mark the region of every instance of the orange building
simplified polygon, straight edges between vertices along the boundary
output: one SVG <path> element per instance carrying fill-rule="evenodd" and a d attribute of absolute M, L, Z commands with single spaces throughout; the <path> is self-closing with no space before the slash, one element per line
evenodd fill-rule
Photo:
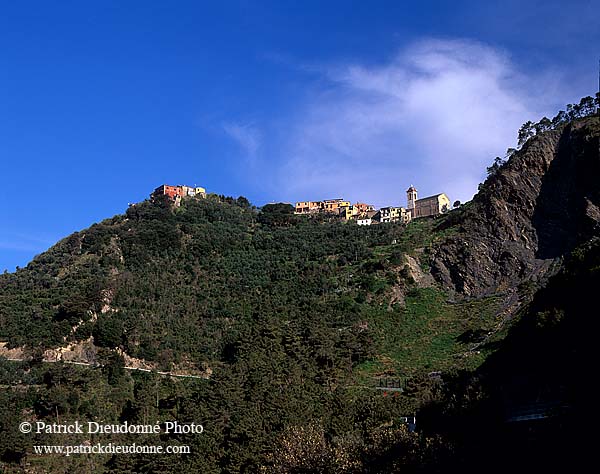
<path fill-rule="evenodd" d="M 364 203 L 360 203 L 358 202 L 353 205 L 353 207 L 356 211 L 356 213 L 360 214 L 365 213 L 369 211 L 373 211 L 375 206 Z"/>
<path fill-rule="evenodd" d="M 320 210 L 320 202 L 316 201 L 306 201 L 304 202 L 297 202 L 295 206 L 295 214 L 307 214 L 318 213 Z"/>
<path fill-rule="evenodd" d="M 152 196 L 165 195 L 174 200 L 177 196 L 181 197 L 182 193 L 182 188 L 179 186 L 162 185 L 156 188 L 152 194 Z"/>

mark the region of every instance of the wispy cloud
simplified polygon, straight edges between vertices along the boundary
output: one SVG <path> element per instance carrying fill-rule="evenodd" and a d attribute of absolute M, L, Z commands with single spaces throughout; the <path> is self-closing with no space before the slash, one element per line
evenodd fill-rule
<path fill-rule="evenodd" d="M 222 124 L 223 130 L 229 137 L 235 141 L 242 150 L 250 163 L 254 163 L 257 157 L 257 154 L 261 145 L 261 136 L 260 132 L 256 126 L 252 124 L 245 124 L 230 122 Z"/>
<path fill-rule="evenodd" d="M 488 164 L 514 143 L 518 127 L 526 120 L 535 119 L 555 106 L 556 101 L 557 79 L 540 74 L 533 78 L 521 74 L 504 52 L 476 42 L 461 40 L 426 40 L 408 46 L 387 63 L 378 65 L 344 64 L 321 68 L 320 86 L 306 92 L 306 101 L 269 137 L 277 143 L 277 156 L 270 160 L 268 174 L 276 190 L 286 190 L 282 199 L 319 198 L 335 196 L 369 200 L 377 204 L 405 202 L 405 187 L 414 183 L 422 193 L 446 192 L 453 199 L 467 200 L 474 194 Z M 256 153 L 258 146 L 252 127 L 229 126 L 226 131 L 250 152 Z"/>
<path fill-rule="evenodd" d="M 38 237 L 40 236 L 27 235 L 20 233 L 15 233 L 3 231 L 4 232 L 0 232 L 0 249 L 10 250 L 22 252 L 39 252 L 44 250 L 51 246 L 54 242 L 54 240 Z"/>

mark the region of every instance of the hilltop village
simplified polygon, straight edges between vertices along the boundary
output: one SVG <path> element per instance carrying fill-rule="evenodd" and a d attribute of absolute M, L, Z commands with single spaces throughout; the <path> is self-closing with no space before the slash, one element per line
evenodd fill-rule
<path fill-rule="evenodd" d="M 398 222 L 407 223 L 416 218 L 440 215 L 450 210 L 450 201 L 447 195 L 442 193 L 418 199 L 417 190 L 412 184 L 407 190 L 407 207 L 384 207 L 377 209 L 372 205 L 358 202 L 354 204 L 341 198 L 321 201 L 311 201 L 297 202 L 295 206 L 295 214 L 305 215 L 309 214 L 325 214 L 336 215 L 345 220 L 355 220 L 358 225 L 369 225 L 388 222 Z"/>
<path fill-rule="evenodd" d="M 353 204 L 341 198 L 318 201 L 304 201 L 295 203 L 294 213 L 298 215 L 308 215 L 323 214 L 349 221 L 356 221 L 358 225 L 369 225 L 390 222 L 396 222 L 407 223 L 416 218 L 440 215 L 451 209 L 450 200 L 445 193 L 438 194 L 419 199 L 416 188 L 412 185 L 406 190 L 407 200 L 407 207 L 396 207 L 390 206 L 377 209 L 372 205 L 359 202 Z M 183 197 L 206 197 L 206 190 L 202 187 L 181 185 L 175 186 L 165 184 L 156 188 L 151 195 L 151 199 L 160 196 L 167 196 L 178 207 Z"/>

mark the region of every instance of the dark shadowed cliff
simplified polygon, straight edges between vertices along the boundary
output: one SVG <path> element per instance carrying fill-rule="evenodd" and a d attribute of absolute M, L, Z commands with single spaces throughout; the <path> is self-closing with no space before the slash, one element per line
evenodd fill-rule
<path fill-rule="evenodd" d="M 456 232 L 433 250 L 431 261 L 433 276 L 444 286 L 470 296 L 480 296 L 517 287 L 522 282 L 544 278 L 554 262 L 578 245 L 600 232 L 600 189 L 599 118 L 590 117 L 541 134 L 533 138 L 493 175 L 489 177 L 473 200 L 451 216 L 441 225 L 440 229 L 453 227 Z"/>

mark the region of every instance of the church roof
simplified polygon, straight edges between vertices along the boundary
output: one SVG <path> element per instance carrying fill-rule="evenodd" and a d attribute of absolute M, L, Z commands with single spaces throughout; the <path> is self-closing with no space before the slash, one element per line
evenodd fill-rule
<path fill-rule="evenodd" d="M 439 193 L 434 195 L 433 195 L 422 198 L 416 200 L 416 202 L 423 201 L 439 197 L 440 196 L 445 193 Z"/>

